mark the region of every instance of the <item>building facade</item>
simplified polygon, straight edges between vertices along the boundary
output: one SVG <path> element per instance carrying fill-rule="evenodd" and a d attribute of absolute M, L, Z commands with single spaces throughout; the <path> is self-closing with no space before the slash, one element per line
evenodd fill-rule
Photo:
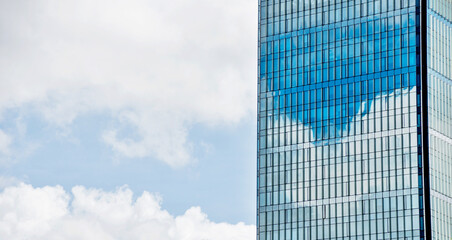
<path fill-rule="evenodd" d="M 452 239 L 452 0 L 259 0 L 258 138 L 257 235 L 258 240 L 321 239 Z"/>

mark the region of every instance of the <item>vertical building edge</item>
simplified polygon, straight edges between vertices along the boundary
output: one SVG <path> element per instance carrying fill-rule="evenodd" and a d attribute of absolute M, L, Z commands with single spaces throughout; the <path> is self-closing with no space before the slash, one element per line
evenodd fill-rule
<path fill-rule="evenodd" d="M 423 167 L 422 165 L 423 173 L 423 187 L 424 227 L 425 239 L 432 239 L 431 217 L 430 188 L 429 153 L 429 146 L 428 142 L 429 138 L 428 131 L 428 88 L 427 84 L 428 80 L 427 51 L 428 51 L 427 32 L 427 0 L 420 0 L 420 22 L 421 32 L 420 37 L 421 59 L 420 63 L 421 67 L 421 117 L 422 151 Z"/>

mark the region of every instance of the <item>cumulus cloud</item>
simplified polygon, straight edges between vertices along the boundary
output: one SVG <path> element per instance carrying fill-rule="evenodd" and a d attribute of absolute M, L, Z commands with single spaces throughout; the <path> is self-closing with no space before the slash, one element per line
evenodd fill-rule
<path fill-rule="evenodd" d="M 48 0 L 32 1 L 0 1 L 0 111 L 24 107 L 33 107 L 39 115 L 49 123 L 61 127 L 68 127 L 80 114 L 107 113 L 117 123 L 105 129 L 102 139 L 115 151 L 127 157 L 147 157 L 152 156 L 173 166 L 182 166 L 193 160 L 192 145 L 188 138 L 190 126 L 197 124 L 216 126 L 223 124 L 234 124 L 253 115 L 255 94 L 257 1 L 251 0 L 194 0 L 190 1 L 180 0 L 167 1 L 153 0 L 106 1 L 72 0 L 68 1 Z M 124 126 L 136 132 L 131 136 L 124 134 Z"/>
<path fill-rule="evenodd" d="M 119 188 L 114 192 L 107 192 L 96 189 L 87 189 L 81 186 L 74 187 L 71 194 L 66 192 L 61 186 L 37 188 L 22 183 L 15 186 L 6 187 L 0 194 L 0 238 L 13 240 L 30 239 L 70 239 L 98 240 L 129 239 L 190 240 L 250 240 L 255 238 L 255 226 L 242 224 L 215 223 L 209 220 L 199 207 L 193 207 L 187 210 L 182 216 L 173 216 L 161 208 L 161 201 L 160 196 L 146 192 L 134 200 L 132 191 L 126 187 Z"/>

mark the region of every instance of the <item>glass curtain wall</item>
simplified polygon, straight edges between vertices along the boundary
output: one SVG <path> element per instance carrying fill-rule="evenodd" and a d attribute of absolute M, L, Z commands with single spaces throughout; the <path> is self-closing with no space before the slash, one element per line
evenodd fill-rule
<path fill-rule="evenodd" d="M 428 60 L 427 64 L 428 68 L 428 119 L 430 175 L 430 190 L 432 222 L 432 239 L 452 239 L 452 0 L 428 0 L 427 19 L 427 23 Z"/>
<path fill-rule="evenodd" d="M 261 240 L 332 239 L 424 239 L 423 210 L 422 167 L 420 121 L 420 15 L 419 0 L 260 0 L 259 5 L 258 136 L 258 200 L 257 237 Z M 432 164 L 432 175 L 442 176 L 443 182 L 437 184 L 446 189 L 451 180 L 443 173 L 435 173 L 436 165 Z M 444 94 L 443 105 L 450 104 L 450 95 Z M 444 154 L 431 151 L 438 159 L 444 159 Z M 434 88 L 429 81 L 431 91 L 444 91 L 442 87 Z M 452 216 L 436 214 L 438 220 Z M 445 66 L 444 60 L 439 61 Z"/>

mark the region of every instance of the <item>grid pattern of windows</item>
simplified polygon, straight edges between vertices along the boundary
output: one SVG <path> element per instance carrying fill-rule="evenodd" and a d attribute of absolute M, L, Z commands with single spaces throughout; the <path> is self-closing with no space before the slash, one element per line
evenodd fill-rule
<path fill-rule="evenodd" d="M 419 8 L 413 0 L 261 0 L 259 25 L 258 168 L 258 236 L 259 240 L 320 239 L 423 239 L 422 166 L 422 160 L 420 155 L 419 74 Z"/>
<path fill-rule="evenodd" d="M 428 35 L 428 84 L 429 152 L 431 193 L 432 233 L 432 239 L 450 239 L 452 236 L 452 0 L 428 0 Z"/>

